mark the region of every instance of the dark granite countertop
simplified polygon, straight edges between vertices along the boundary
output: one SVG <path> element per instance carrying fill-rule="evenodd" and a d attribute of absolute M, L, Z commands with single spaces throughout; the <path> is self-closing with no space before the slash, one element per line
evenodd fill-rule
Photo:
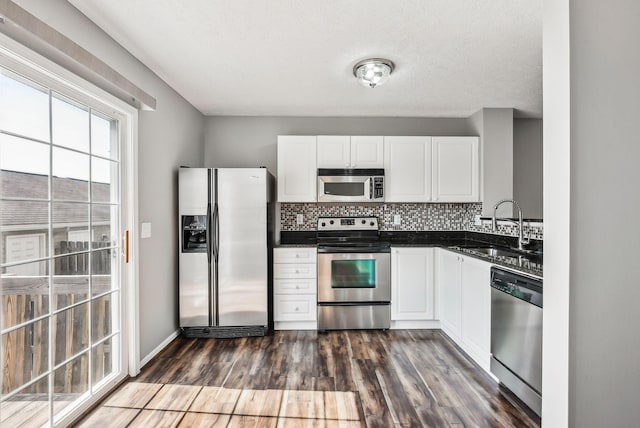
<path fill-rule="evenodd" d="M 536 252 L 532 254 L 524 253 L 513 256 L 493 256 L 474 250 L 478 248 L 488 248 L 511 249 L 517 247 L 517 238 L 513 237 L 466 231 L 382 231 L 379 239 L 390 242 L 392 247 L 440 247 L 466 255 L 487 261 L 495 265 L 539 278 L 543 278 L 543 258 L 542 253 L 543 241 L 532 239 L 528 249 Z M 281 236 L 281 241 L 275 248 L 298 247 L 308 247 L 317 245 L 316 231 L 282 231 Z"/>

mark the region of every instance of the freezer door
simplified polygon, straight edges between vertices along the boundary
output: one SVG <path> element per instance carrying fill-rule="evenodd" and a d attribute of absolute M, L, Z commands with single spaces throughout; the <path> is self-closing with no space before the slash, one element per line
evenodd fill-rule
<path fill-rule="evenodd" d="M 212 170 L 204 168 L 179 168 L 179 175 L 179 307 L 180 327 L 192 327 L 209 326 L 211 318 L 210 312 L 211 304 L 210 280 L 211 280 L 209 257 L 211 243 L 209 230 L 210 222 L 208 213 L 210 200 L 209 191 Z"/>
<path fill-rule="evenodd" d="M 217 173 L 218 181 L 217 186 L 218 196 L 217 200 L 218 242 L 218 317 L 220 326 L 251 326 L 255 325 L 266 326 L 268 322 L 268 299 L 267 240 L 267 170 L 258 168 L 252 169 L 219 169 Z"/>

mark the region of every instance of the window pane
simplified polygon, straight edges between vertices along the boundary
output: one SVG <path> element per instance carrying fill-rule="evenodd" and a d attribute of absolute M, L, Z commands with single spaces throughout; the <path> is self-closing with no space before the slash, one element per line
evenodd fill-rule
<path fill-rule="evenodd" d="M 89 203 L 53 203 L 53 240 L 54 250 L 56 255 L 86 251 L 89 249 L 90 236 L 89 229 Z M 85 268 L 82 272 L 88 273 Z"/>
<path fill-rule="evenodd" d="M 118 274 L 118 249 L 110 249 L 106 250 L 92 251 L 92 294 L 93 296 L 108 292 L 119 287 Z"/>
<path fill-rule="evenodd" d="M 48 377 L 44 378 L 25 388 L 6 401 L 0 403 L 0 426 L 5 427 L 17 427 L 40 428 L 46 425 L 49 418 Z"/>
<path fill-rule="evenodd" d="M 92 244 L 92 248 L 114 247 L 118 245 L 119 236 L 118 227 L 118 217 L 119 207 L 115 205 L 92 204 L 92 233 L 93 239 Z"/>
<path fill-rule="evenodd" d="M 118 187 L 117 189 L 118 165 L 116 162 L 108 161 L 103 159 L 92 157 L 92 201 L 97 202 L 110 202 L 117 203 Z"/>
<path fill-rule="evenodd" d="M 5 394 L 17 389 L 21 386 L 42 374 L 48 370 L 48 320 L 37 321 L 10 332 L 2 335 L 2 346 L 4 358 L 3 365 L 2 393 Z"/>
<path fill-rule="evenodd" d="M 117 122 L 96 113 L 92 113 L 91 118 L 91 144 L 92 154 L 95 155 L 112 159 L 117 160 L 119 155 L 118 151 L 117 126 Z"/>
<path fill-rule="evenodd" d="M 96 342 L 109 335 L 116 330 L 116 320 L 118 319 L 117 308 L 117 304 L 118 292 L 98 298 L 92 301 L 92 341 Z"/>
<path fill-rule="evenodd" d="M 80 253 L 74 255 L 62 257 L 58 257 L 54 259 L 56 273 L 53 277 L 53 308 L 57 310 L 87 299 L 89 295 L 89 279 L 87 274 L 89 253 Z"/>
<path fill-rule="evenodd" d="M 89 304 L 88 303 L 70 308 L 62 312 L 53 315 L 54 341 L 54 365 L 58 365 L 67 359 L 89 347 L 89 333 L 88 316 Z M 63 297 L 58 294 L 58 298 Z"/>
<path fill-rule="evenodd" d="M 55 370 L 54 375 L 53 402 L 54 418 L 58 419 L 58 415 L 66 408 L 80 398 L 89 388 L 88 384 L 89 362 L 88 352 Z"/>
<path fill-rule="evenodd" d="M 89 112 L 86 107 L 78 105 L 54 95 L 52 99 L 52 120 L 53 138 L 52 143 L 56 145 L 67 147 L 89 153 Z"/>
<path fill-rule="evenodd" d="M 117 369 L 114 365 L 114 355 L 115 355 L 113 347 L 115 342 L 119 341 L 119 336 L 117 335 L 99 344 L 94 346 L 92 352 L 93 376 L 93 383 L 94 385 L 112 373 Z"/>
<path fill-rule="evenodd" d="M 19 324 L 32 320 L 48 313 L 49 311 L 49 279 L 46 273 L 42 276 L 16 276 L 12 273 L 3 273 L 1 282 L 2 292 L 0 293 L 2 301 L 3 328 L 7 329 Z M 45 267 L 46 262 L 39 262 L 16 266 L 20 270 L 26 270 L 30 269 L 34 270 L 41 269 L 46 272 Z"/>
<path fill-rule="evenodd" d="M 13 201 L 1 201 L 0 206 L 0 227 L 3 233 L 6 250 L 2 255 L 1 264 L 31 260 L 48 256 L 48 244 L 47 240 L 49 203 L 45 202 Z M 31 269 L 28 274 L 33 274 Z"/>
<path fill-rule="evenodd" d="M 47 144 L 35 142 L 11 136 L 0 134 L 0 169 L 2 197 L 13 197 L 39 199 L 48 199 L 49 152 L 50 148 Z"/>
<path fill-rule="evenodd" d="M 13 133 L 44 141 L 49 141 L 49 97 L 46 89 L 32 82 L 12 74 L 3 69 L 0 69 L 0 110 L 0 129 Z"/>
<path fill-rule="evenodd" d="M 53 198 L 59 200 L 88 201 L 89 161 L 90 156 L 63 149 L 53 148 Z"/>

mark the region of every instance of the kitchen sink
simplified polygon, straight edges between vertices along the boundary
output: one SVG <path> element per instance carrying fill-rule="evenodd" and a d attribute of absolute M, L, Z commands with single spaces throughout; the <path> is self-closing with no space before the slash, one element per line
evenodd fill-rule
<path fill-rule="evenodd" d="M 515 252 L 509 250 L 494 248 L 481 247 L 479 248 L 466 248 L 471 251 L 480 253 L 485 254 L 491 257 L 514 257 L 516 258 L 523 255 L 523 254 Z"/>

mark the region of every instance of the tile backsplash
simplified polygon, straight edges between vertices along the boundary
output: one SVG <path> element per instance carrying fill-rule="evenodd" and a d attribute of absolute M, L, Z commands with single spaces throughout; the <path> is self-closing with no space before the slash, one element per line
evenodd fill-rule
<path fill-rule="evenodd" d="M 280 204 L 280 225 L 282 231 L 306 231 L 315 230 L 318 217 L 336 216 L 374 216 L 380 219 L 380 229 L 386 231 L 446 231 L 465 230 L 492 233 L 490 224 L 474 225 L 475 216 L 482 213 L 482 203 L 385 203 L 381 204 L 285 203 Z M 543 228 L 542 224 L 524 227 L 525 236 L 537 239 L 543 239 Z M 499 225 L 496 234 L 518 236 L 518 228 L 513 225 Z M 400 215 L 400 225 L 393 224 L 394 215 Z M 297 224 L 297 214 L 303 214 L 303 224 Z"/>

